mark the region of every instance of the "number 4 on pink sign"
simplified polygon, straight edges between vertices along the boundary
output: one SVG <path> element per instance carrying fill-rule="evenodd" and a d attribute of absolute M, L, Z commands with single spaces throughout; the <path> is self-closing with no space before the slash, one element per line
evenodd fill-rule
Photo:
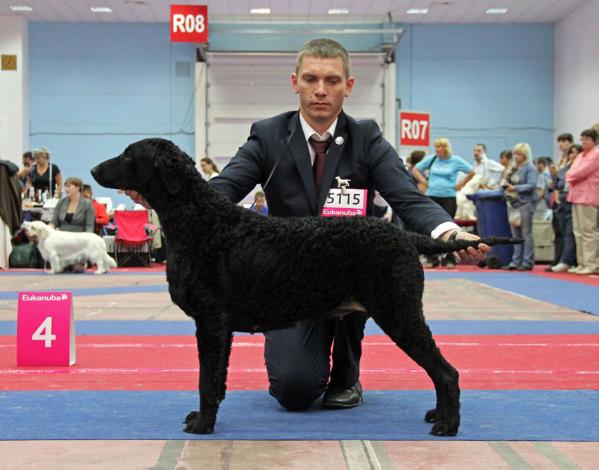
<path fill-rule="evenodd" d="M 47 349 L 52 347 L 52 341 L 56 340 L 56 335 L 52 335 L 52 317 L 49 316 L 45 318 L 38 328 L 35 331 L 32 336 L 32 340 L 45 341 L 44 345 Z"/>

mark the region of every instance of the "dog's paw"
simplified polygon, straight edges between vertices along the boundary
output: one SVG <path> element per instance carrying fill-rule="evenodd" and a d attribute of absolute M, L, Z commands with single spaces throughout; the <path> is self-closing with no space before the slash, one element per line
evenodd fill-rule
<path fill-rule="evenodd" d="M 184 424 L 188 424 L 192 421 L 199 418 L 199 411 L 191 411 L 186 417 L 184 421 Z"/>
<path fill-rule="evenodd" d="M 451 418 L 443 421 L 439 421 L 435 423 L 430 433 L 431 435 L 438 436 L 454 436 L 457 434 L 460 422 L 459 416 L 456 418 Z"/>
<path fill-rule="evenodd" d="M 424 420 L 428 423 L 433 423 L 437 421 L 437 410 L 435 409 L 431 409 L 426 412 Z"/>
<path fill-rule="evenodd" d="M 184 429 L 184 431 L 188 433 L 199 434 L 212 434 L 214 431 L 214 422 L 208 422 L 202 421 L 199 416 L 189 420 L 189 421 Z"/>

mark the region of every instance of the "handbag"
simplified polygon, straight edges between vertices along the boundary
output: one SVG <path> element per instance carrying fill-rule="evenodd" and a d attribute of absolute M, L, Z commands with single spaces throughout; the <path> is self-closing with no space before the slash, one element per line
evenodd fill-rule
<path fill-rule="evenodd" d="M 516 227 L 520 227 L 522 224 L 522 219 L 520 210 L 516 208 L 512 207 L 512 205 L 508 203 L 507 205 L 508 221 L 510 225 Z"/>
<path fill-rule="evenodd" d="M 36 246 L 30 242 L 13 246 L 9 259 L 9 268 L 44 268 L 44 262 Z"/>
<path fill-rule="evenodd" d="M 55 198 L 48 198 L 44 203 L 42 207 L 41 220 L 47 223 L 51 222 L 53 215 L 54 211 L 59 200 Z"/>

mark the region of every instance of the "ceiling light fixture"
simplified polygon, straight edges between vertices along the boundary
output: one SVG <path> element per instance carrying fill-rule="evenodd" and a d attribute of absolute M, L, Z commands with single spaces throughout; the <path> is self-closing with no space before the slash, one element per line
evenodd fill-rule
<path fill-rule="evenodd" d="M 429 10 L 428 9 L 424 9 L 412 8 L 413 9 L 409 9 L 405 12 L 408 14 L 427 14 Z"/>
<path fill-rule="evenodd" d="M 491 9 L 487 9 L 486 12 L 488 14 L 504 14 L 508 12 L 508 9 L 506 8 L 489 8 Z"/>
<path fill-rule="evenodd" d="M 95 13 L 112 13 L 113 11 L 111 8 L 107 7 L 91 7 L 91 11 Z"/>
<path fill-rule="evenodd" d="M 349 9 L 341 8 L 333 8 L 328 10 L 328 14 L 331 15 L 342 15 L 349 14 Z"/>
<path fill-rule="evenodd" d="M 23 5 L 14 5 L 16 6 L 12 6 L 8 7 L 13 11 L 20 12 L 28 12 L 33 11 L 33 8 L 29 6 Z"/>
<path fill-rule="evenodd" d="M 269 8 L 253 8 L 250 10 L 250 14 L 267 15 L 271 13 L 271 9 Z"/>

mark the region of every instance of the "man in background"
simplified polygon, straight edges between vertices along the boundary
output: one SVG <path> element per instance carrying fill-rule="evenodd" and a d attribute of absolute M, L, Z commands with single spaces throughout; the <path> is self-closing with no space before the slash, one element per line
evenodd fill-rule
<path fill-rule="evenodd" d="M 475 145 L 473 152 L 474 159 L 475 161 L 474 170 L 476 174 L 482 177 L 480 189 L 499 189 L 501 181 L 505 168 L 498 162 L 489 159 L 486 154 L 487 150 L 486 145 L 481 143 Z"/>

